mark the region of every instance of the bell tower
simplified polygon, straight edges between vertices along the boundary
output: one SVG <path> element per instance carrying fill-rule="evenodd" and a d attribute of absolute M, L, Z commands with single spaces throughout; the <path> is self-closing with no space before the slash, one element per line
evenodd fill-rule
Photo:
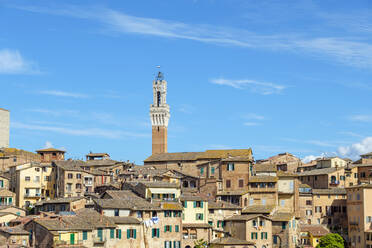
<path fill-rule="evenodd" d="M 150 105 L 150 115 L 152 126 L 152 154 L 167 153 L 167 130 L 170 114 L 169 106 L 166 102 L 167 87 L 167 83 L 164 79 L 163 73 L 159 72 L 153 82 L 153 104 Z"/>

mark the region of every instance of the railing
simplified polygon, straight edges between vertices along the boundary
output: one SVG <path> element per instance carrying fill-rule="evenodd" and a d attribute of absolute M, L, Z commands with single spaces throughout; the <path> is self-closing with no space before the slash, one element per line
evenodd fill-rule
<path fill-rule="evenodd" d="M 39 193 L 37 193 L 33 195 L 31 194 L 24 194 L 24 197 L 41 197 L 41 194 Z"/>

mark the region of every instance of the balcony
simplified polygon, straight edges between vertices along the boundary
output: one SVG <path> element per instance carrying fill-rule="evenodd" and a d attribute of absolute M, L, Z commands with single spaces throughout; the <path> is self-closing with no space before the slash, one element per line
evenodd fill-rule
<path fill-rule="evenodd" d="M 106 241 L 106 239 L 102 237 L 94 236 L 92 236 L 93 242 L 93 244 L 104 244 Z"/>
<path fill-rule="evenodd" d="M 24 194 L 24 197 L 27 198 L 40 198 L 41 196 L 41 194 L 40 193 L 32 194 L 26 194 L 28 193 Z"/>

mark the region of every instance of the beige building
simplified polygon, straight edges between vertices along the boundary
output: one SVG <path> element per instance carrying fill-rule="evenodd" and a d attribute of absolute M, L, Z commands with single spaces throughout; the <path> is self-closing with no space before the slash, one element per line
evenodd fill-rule
<path fill-rule="evenodd" d="M 0 176 L 0 189 L 10 189 L 9 184 L 9 178 L 7 176 L 1 175 Z"/>
<path fill-rule="evenodd" d="M 349 162 L 345 160 L 338 157 L 327 157 L 325 158 L 317 159 L 316 168 L 316 169 L 329 168 L 336 168 L 345 167 L 347 166 Z"/>
<path fill-rule="evenodd" d="M 20 207 L 27 207 L 32 206 L 41 199 L 53 198 L 55 193 L 55 171 L 50 163 L 39 163 L 34 162 L 16 166 L 10 167 L 10 174 L 11 178 L 10 180 L 11 190 L 16 193 L 16 205 Z"/>
<path fill-rule="evenodd" d="M 301 225 L 300 228 L 301 236 L 301 240 L 300 245 L 304 246 L 305 247 L 315 247 L 319 244 L 320 240 L 320 238 L 330 233 L 328 229 L 322 225 Z"/>
<path fill-rule="evenodd" d="M 302 165 L 301 159 L 300 159 L 292 154 L 287 152 L 285 153 L 281 153 L 277 155 L 268 158 L 268 159 L 257 161 L 258 164 L 270 164 L 275 165 L 276 169 L 279 171 L 284 171 L 292 173 L 296 172 L 298 167 Z"/>
<path fill-rule="evenodd" d="M 347 188 L 347 207 L 348 215 L 347 213 L 348 223 L 348 235 L 349 239 L 348 242 L 351 248 L 372 248 L 372 234 L 371 230 L 372 224 L 372 204 L 370 204 L 368 199 L 372 199 L 372 185 L 368 184 L 363 185 L 353 186 Z"/>
<path fill-rule="evenodd" d="M 246 240 L 252 242 L 254 242 L 256 247 L 263 248 L 267 248 L 272 247 L 273 242 L 272 227 L 272 223 L 270 218 L 266 216 L 257 214 L 251 215 L 236 215 L 229 218 L 225 220 L 226 224 L 225 230 L 234 238 L 242 240 Z"/>
<path fill-rule="evenodd" d="M 15 205 L 15 198 L 16 194 L 8 190 L 3 188 L 4 189 L 0 189 L 0 206 L 6 206 L 11 205 L 9 206 Z"/>
<path fill-rule="evenodd" d="M 40 162 L 40 157 L 38 154 L 23 150 L 14 148 L 4 148 L 0 149 L 0 171 L 8 171 L 11 166 L 15 166 L 20 165 L 27 163 L 34 162 Z"/>
<path fill-rule="evenodd" d="M 276 212 L 269 216 L 272 222 L 272 228 L 273 242 L 272 247 L 288 247 L 295 248 L 300 241 L 299 230 L 299 225 L 298 221 L 295 217 L 294 213 L 286 212 Z"/>
<path fill-rule="evenodd" d="M 1 245 L 5 245 L 8 247 L 28 247 L 29 245 L 29 232 L 23 229 L 23 225 L 18 225 L 20 226 L 12 227 L 1 227 L 0 230 L 0 243 Z"/>
<path fill-rule="evenodd" d="M 57 214 L 60 212 L 65 212 L 74 211 L 85 208 L 86 206 L 87 200 L 83 197 L 69 197 L 65 198 L 56 198 L 51 200 L 41 201 L 37 202 L 35 205 L 35 213 L 38 214 L 41 212 L 53 212 Z"/>

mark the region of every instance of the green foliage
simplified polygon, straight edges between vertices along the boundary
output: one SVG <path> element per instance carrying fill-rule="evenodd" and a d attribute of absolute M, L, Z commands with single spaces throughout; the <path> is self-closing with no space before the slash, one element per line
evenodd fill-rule
<path fill-rule="evenodd" d="M 316 248 L 344 248 L 344 241 L 342 237 L 338 234 L 334 233 L 330 233 L 320 238 L 320 241 Z"/>
<path fill-rule="evenodd" d="M 208 242 L 203 240 L 204 239 L 199 239 L 201 240 L 198 240 L 194 242 L 195 248 L 208 248 L 209 246 L 208 247 Z"/>

